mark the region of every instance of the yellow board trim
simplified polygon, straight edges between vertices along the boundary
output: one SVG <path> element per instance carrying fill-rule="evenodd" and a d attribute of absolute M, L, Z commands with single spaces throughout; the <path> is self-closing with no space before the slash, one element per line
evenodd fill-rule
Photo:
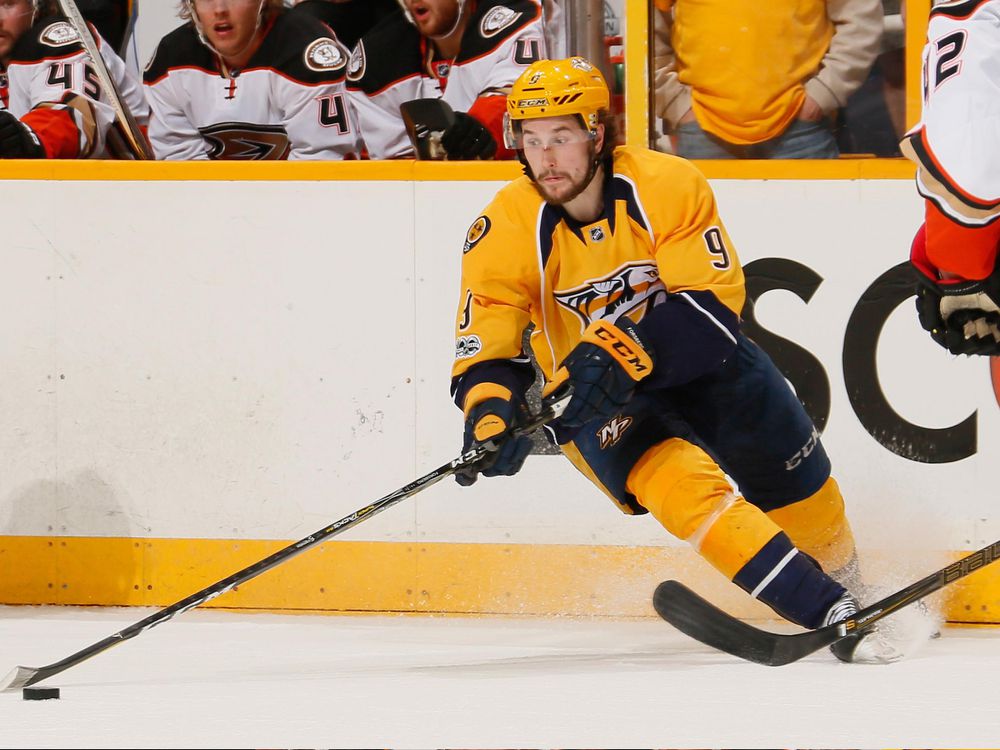
<path fill-rule="evenodd" d="M 132 162 L 103 160 L 0 160 L 0 180 L 125 181 L 487 181 L 507 182 L 523 174 L 518 162 L 432 162 L 422 161 L 270 162 Z M 707 160 L 694 162 L 709 179 L 853 180 L 914 179 L 914 165 L 905 159 L 841 158 L 834 160 L 793 160 L 771 161 L 741 160 Z"/>
<path fill-rule="evenodd" d="M 670 577 L 697 582 L 698 590 L 739 617 L 773 618 L 771 611 L 742 593 L 687 548 L 558 545 L 374 542 L 333 541 L 301 554 L 203 606 L 276 611 L 378 612 L 654 617 L 649 598 L 657 583 Z M 288 544 L 282 541 L 245 540 L 0 536 L 0 604 L 18 605 L 168 606 L 266 557 Z M 949 622 L 1000 623 L 1000 566 L 989 566 L 948 587 L 943 606 Z"/>

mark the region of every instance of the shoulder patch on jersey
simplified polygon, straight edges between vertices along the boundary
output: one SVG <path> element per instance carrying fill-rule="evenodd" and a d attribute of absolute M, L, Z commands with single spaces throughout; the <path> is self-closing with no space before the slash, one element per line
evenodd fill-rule
<path fill-rule="evenodd" d="M 460 336 L 456 341 L 456 350 L 455 355 L 456 359 L 465 359 L 473 357 L 481 351 L 483 347 L 481 339 L 475 335 L 470 335 L 466 336 Z"/>
<path fill-rule="evenodd" d="M 503 6 L 498 6 L 489 10 L 482 19 L 480 23 L 480 34 L 485 38 L 489 38 L 496 35 L 516 21 L 522 14 L 519 12 Z"/>
<path fill-rule="evenodd" d="M 475 247 L 489 231 L 491 227 L 490 219 L 486 216 L 482 215 L 475 220 L 468 230 L 465 242 L 463 248 L 463 253 L 467 253 Z"/>
<path fill-rule="evenodd" d="M 308 68 L 318 72 L 322 72 L 339 69 L 346 65 L 347 61 L 338 44 L 331 38 L 320 38 L 311 43 L 305 50 L 305 62 Z"/>
<path fill-rule="evenodd" d="M 68 21 L 58 21 L 51 24 L 44 29 L 39 36 L 39 41 L 46 46 L 55 47 L 59 47 L 74 43 L 79 43 L 80 37 L 76 29 Z"/>
<path fill-rule="evenodd" d="M 359 41 L 352 53 L 348 64 L 347 77 L 350 80 L 355 81 L 359 80 L 364 76 L 366 65 L 364 46 L 363 41 Z"/>

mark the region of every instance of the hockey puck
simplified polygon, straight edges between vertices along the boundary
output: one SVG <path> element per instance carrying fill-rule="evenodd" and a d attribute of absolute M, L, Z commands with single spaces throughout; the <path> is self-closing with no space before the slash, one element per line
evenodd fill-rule
<path fill-rule="evenodd" d="M 38 688 L 32 687 L 27 687 L 22 690 L 23 700 L 37 700 L 60 699 L 60 688 L 42 687 Z"/>

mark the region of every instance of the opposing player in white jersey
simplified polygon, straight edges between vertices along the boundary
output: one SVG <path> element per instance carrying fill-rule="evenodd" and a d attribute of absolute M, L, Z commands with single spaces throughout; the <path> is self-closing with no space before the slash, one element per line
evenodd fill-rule
<path fill-rule="evenodd" d="M 497 145 L 503 143 L 502 126 L 507 91 L 529 64 L 546 56 L 541 6 L 534 0 L 401 0 L 405 14 L 388 18 L 363 37 L 352 53 L 348 76 L 348 87 L 371 158 L 409 158 L 415 155 L 400 112 L 401 103 L 424 98 L 442 98 L 455 112 L 455 122 L 440 139 L 449 159 L 513 158 L 513 152 Z"/>
<path fill-rule="evenodd" d="M 287 13 L 281 0 L 182 0 L 181 17 L 188 21 L 162 39 L 143 77 L 152 112 L 149 134 L 157 158 L 173 160 L 204 159 L 241 160 L 307 159 L 312 160 L 355 158 L 359 155 L 359 132 L 344 89 L 348 54 L 327 26 L 306 14 Z"/>
<path fill-rule="evenodd" d="M 921 122 L 906 136 L 901 145 L 902 152 L 917 164 L 917 189 L 925 199 L 925 220 L 911 247 L 911 259 L 919 278 L 917 305 L 920 322 L 930 332 L 933 339 L 953 353 L 1000 355 L 1000 269 L 996 268 L 1000 238 L 1000 22 L 1000 0 L 963 0 L 936 4 L 930 14 L 923 66 L 924 108 Z"/>
<path fill-rule="evenodd" d="M 7 111 L 0 112 L 0 158 L 81 158 L 106 156 L 107 134 L 115 120 L 114 112 L 73 26 L 56 13 L 55 4 L 49 0 L 0 0 L 0 66 L 6 70 L 7 88 L 0 82 L 0 89 Z M 148 109 L 140 83 L 106 42 L 94 31 L 94 36 L 105 64 L 123 100 L 141 127 L 148 122 Z"/>

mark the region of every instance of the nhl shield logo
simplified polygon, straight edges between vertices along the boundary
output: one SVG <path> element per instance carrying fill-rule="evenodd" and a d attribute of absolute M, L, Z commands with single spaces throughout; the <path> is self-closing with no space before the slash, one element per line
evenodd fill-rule
<path fill-rule="evenodd" d="M 594 242 L 598 242 L 602 241 L 606 237 L 602 228 L 598 226 L 599 227 L 594 227 L 589 230 L 590 239 Z"/>

